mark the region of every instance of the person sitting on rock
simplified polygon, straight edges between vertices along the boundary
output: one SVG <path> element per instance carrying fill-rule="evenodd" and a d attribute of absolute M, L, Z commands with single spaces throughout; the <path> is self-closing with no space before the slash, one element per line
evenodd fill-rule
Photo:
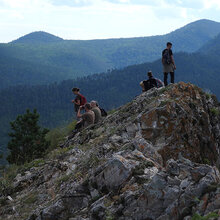
<path fill-rule="evenodd" d="M 81 120 L 76 124 L 76 128 L 74 129 L 84 128 L 89 126 L 90 125 L 94 124 L 95 118 L 95 113 L 91 110 L 92 108 L 90 104 L 88 103 L 87 102 L 84 106 L 80 106 L 77 114 L 77 118 L 81 118 Z M 81 114 L 81 110 L 84 109 L 85 109 L 85 113 L 83 114 Z"/>
<path fill-rule="evenodd" d="M 90 104 L 92 108 L 91 110 L 93 111 L 95 115 L 95 119 L 94 123 L 97 124 L 102 118 L 101 111 L 98 106 L 96 100 L 95 102 L 94 100 L 90 102 Z"/>
<path fill-rule="evenodd" d="M 157 87 L 157 82 L 155 78 L 153 76 L 152 71 L 148 71 L 148 75 L 149 79 L 147 80 L 142 81 L 141 80 L 140 85 L 142 88 L 142 92 L 148 91 L 150 89 L 154 87 Z"/>

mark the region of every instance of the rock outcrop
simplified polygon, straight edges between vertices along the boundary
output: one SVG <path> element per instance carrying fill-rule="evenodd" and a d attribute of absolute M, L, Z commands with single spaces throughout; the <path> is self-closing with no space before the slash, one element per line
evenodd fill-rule
<path fill-rule="evenodd" d="M 177 220 L 181 219 L 188 220 L 203 216 L 217 220 L 220 215 L 220 106 L 215 97 L 205 93 L 199 88 L 191 84 L 180 83 L 159 89 L 154 88 L 142 94 L 126 105 L 121 107 L 98 124 L 90 127 L 77 134 L 71 139 L 67 139 L 63 145 L 64 149 L 58 149 L 51 153 L 48 158 L 43 160 L 35 166 L 18 173 L 11 187 L 5 187 L 0 196 L 0 219 L 56 220 L 83 220 L 87 219 L 96 220 L 109 220 L 113 219 L 122 220 Z"/>

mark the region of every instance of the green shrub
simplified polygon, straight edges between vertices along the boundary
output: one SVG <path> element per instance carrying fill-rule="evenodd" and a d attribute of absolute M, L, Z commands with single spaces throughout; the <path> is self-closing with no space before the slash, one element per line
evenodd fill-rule
<path fill-rule="evenodd" d="M 210 109 L 210 111 L 214 116 L 218 116 L 220 114 L 219 109 L 215 108 L 211 108 L 213 109 Z"/>
<path fill-rule="evenodd" d="M 206 97 L 206 99 L 210 99 L 211 98 L 211 94 L 207 93 L 205 93 Z"/>
<path fill-rule="evenodd" d="M 45 153 L 50 144 L 45 138 L 45 137 L 49 130 L 45 128 L 41 128 L 38 124 L 39 119 L 40 115 L 38 114 L 36 109 L 33 110 L 33 114 L 28 108 L 25 114 L 21 115 L 18 115 L 15 121 L 10 122 L 11 128 L 11 132 L 8 134 L 11 138 L 7 146 L 10 151 L 9 155 L 7 157 L 8 163 L 20 165 L 38 158 L 42 157 Z"/>
<path fill-rule="evenodd" d="M 208 215 L 204 216 L 202 216 L 197 213 L 194 214 L 192 218 L 192 220 L 208 220 L 212 218 L 218 218 L 219 216 L 217 213 L 213 212 L 209 213 Z"/>
<path fill-rule="evenodd" d="M 58 147 L 56 146 L 59 146 L 59 143 L 64 141 L 66 136 L 70 135 L 72 130 L 74 129 L 77 121 L 74 121 L 72 122 L 66 126 L 64 127 L 59 127 L 51 130 L 51 132 L 50 130 L 46 136 L 46 140 L 47 140 L 51 143 L 49 149 L 50 152 L 52 150 Z"/>

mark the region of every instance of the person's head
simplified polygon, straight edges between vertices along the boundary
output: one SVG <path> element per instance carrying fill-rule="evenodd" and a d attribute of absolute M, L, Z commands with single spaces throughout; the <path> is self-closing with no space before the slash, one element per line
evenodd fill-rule
<path fill-rule="evenodd" d="M 90 102 L 91 107 L 93 108 L 98 106 L 96 100 L 95 102 L 94 100 Z"/>
<path fill-rule="evenodd" d="M 83 106 L 85 107 L 85 111 L 88 111 L 92 109 L 91 105 L 88 103 L 87 103 Z"/>
<path fill-rule="evenodd" d="M 148 71 L 148 73 L 147 73 L 149 78 L 152 77 L 153 77 L 152 71 Z"/>
<path fill-rule="evenodd" d="M 74 94 L 78 94 L 80 90 L 79 88 L 72 88 L 72 91 Z"/>
<path fill-rule="evenodd" d="M 167 48 L 170 49 L 171 49 L 172 45 L 172 43 L 171 42 L 167 42 Z"/>

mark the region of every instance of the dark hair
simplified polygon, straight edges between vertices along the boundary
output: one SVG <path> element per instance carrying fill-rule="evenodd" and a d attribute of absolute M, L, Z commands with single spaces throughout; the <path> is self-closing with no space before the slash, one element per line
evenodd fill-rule
<path fill-rule="evenodd" d="M 168 45 L 172 46 L 172 43 L 171 42 L 167 42 L 167 46 L 170 46 Z"/>
<path fill-rule="evenodd" d="M 88 103 L 87 103 L 83 106 L 86 108 L 90 110 L 92 109 L 90 104 Z"/>
<path fill-rule="evenodd" d="M 152 71 L 148 71 L 148 76 L 150 77 L 154 76 L 152 74 Z"/>
<path fill-rule="evenodd" d="M 79 92 L 81 90 L 78 88 L 72 88 L 72 92 Z"/>

